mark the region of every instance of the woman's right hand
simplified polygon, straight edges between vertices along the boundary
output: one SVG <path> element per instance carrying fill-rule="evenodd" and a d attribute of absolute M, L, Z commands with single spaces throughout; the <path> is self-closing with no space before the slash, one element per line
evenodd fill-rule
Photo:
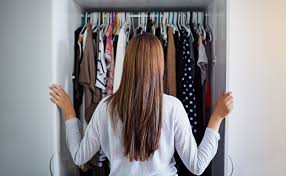
<path fill-rule="evenodd" d="M 231 92 L 226 92 L 228 93 L 223 93 L 218 99 L 215 106 L 214 112 L 213 112 L 209 122 L 208 127 L 211 128 L 218 130 L 221 122 L 232 110 L 233 108 L 233 97 Z"/>
<path fill-rule="evenodd" d="M 233 107 L 233 99 L 232 92 L 228 92 L 226 93 L 222 93 L 224 94 L 220 96 L 217 101 L 215 106 L 214 113 L 218 118 L 222 118 L 223 119 L 232 111 Z"/>
<path fill-rule="evenodd" d="M 72 102 L 69 95 L 66 93 L 62 87 L 62 86 L 55 84 L 54 84 L 49 87 L 51 91 L 50 94 L 51 98 L 49 99 L 55 104 L 64 112 L 64 116 L 65 120 L 68 120 L 76 117 L 76 114 L 74 109 L 73 106 Z"/>

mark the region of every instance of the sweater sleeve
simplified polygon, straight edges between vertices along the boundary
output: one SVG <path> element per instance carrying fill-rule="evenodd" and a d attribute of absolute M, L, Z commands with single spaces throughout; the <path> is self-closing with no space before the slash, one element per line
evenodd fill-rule
<path fill-rule="evenodd" d="M 66 135 L 67 145 L 70 151 L 72 157 L 75 164 L 79 166 L 84 164 L 90 160 L 96 153 L 100 148 L 100 142 L 99 137 L 98 126 L 95 118 L 97 115 L 99 110 L 99 106 L 98 106 L 87 127 L 84 135 L 82 139 L 81 136 L 80 129 L 81 125 L 80 121 L 76 118 L 70 120 L 66 120 L 65 122 L 66 128 Z"/>
<path fill-rule="evenodd" d="M 189 170 L 191 172 L 196 175 L 201 175 L 214 157 L 217 151 L 218 147 L 218 141 L 220 137 L 219 133 L 215 130 L 208 128 L 206 130 L 203 139 L 198 147 L 193 135 L 190 123 L 186 112 L 184 108 L 182 103 L 179 101 L 177 108 L 176 114 L 174 118 L 175 143 L 175 147 L 178 153 L 184 164 Z"/>

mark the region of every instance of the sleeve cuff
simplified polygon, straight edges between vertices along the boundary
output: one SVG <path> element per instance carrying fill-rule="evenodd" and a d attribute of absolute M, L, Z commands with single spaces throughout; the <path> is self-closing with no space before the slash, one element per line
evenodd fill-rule
<path fill-rule="evenodd" d="M 68 126 L 79 125 L 80 123 L 79 119 L 75 118 L 67 120 L 65 120 L 65 125 Z"/>
<path fill-rule="evenodd" d="M 215 130 L 211 128 L 206 128 L 206 133 L 209 133 L 213 135 L 218 139 L 216 140 L 220 140 L 220 135 L 217 130 Z"/>

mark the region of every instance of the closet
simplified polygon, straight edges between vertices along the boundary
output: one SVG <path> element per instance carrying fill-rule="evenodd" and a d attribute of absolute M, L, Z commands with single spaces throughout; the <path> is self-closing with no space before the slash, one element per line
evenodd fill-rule
<path fill-rule="evenodd" d="M 134 13 L 139 12 L 194 11 L 204 12 L 207 14 L 208 24 L 212 32 L 212 40 L 214 61 L 213 66 L 213 81 L 211 86 L 212 90 L 211 105 L 213 107 L 217 98 L 226 87 L 226 0 L 175 0 L 177 1 L 167 0 L 162 1 L 156 0 L 151 1 L 149 0 L 120 0 L 116 1 L 108 0 L 77 0 L 73 1 L 67 0 L 60 1 L 52 0 L 52 64 L 52 81 L 62 83 L 66 90 L 72 95 L 73 88 L 72 77 L 74 62 L 74 31 L 82 24 L 82 15 L 88 12 L 130 12 Z M 74 165 L 68 149 L 66 145 L 65 137 L 64 124 L 63 120 L 56 120 L 54 125 L 58 127 L 54 135 L 54 156 L 51 161 L 51 169 L 54 175 L 80 175 L 77 166 Z M 219 147 L 218 152 L 210 166 L 210 172 L 209 176 L 218 176 L 227 175 L 227 151 L 225 145 L 225 124 L 222 124 L 220 131 L 221 138 L 219 142 Z M 61 114 L 56 115 L 61 117 Z"/>

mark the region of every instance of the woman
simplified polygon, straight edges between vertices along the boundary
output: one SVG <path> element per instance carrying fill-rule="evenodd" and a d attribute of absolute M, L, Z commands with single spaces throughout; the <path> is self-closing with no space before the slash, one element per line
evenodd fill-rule
<path fill-rule="evenodd" d="M 233 103 L 233 99 L 230 93 L 223 94 L 218 100 L 214 111 L 210 119 L 201 144 L 197 147 L 186 112 L 181 102 L 176 98 L 163 93 L 163 80 L 164 66 L 163 51 L 159 40 L 154 36 L 150 34 L 143 34 L 137 36 L 130 41 L 127 49 L 123 67 L 123 71 L 121 83 L 118 90 L 113 95 L 103 98 L 97 107 L 82 139 L 80 135 L 80 121 L 77 119 L 70 98 L 59 85 L 51 85 L 51 101 L 58 105 L 62 109 L 64 113 L 66 127 L 67 143 L 73 159 L 76 164 L 80 166 L 90 160 L 101 147 L 111 164 L 110 175 L 122 176 L 133 175 L 147 176 L 152 175 L 172 176 L 177 175 L 177 171 L 175 167 L 175 161 L 173 157 L 175 149 L 186 166 L 192 173 L 199 175 L 203 172 L 217 152 L 219 136 L 218 129 L 223 119 L 228 115 L 232 108 Z"/>

